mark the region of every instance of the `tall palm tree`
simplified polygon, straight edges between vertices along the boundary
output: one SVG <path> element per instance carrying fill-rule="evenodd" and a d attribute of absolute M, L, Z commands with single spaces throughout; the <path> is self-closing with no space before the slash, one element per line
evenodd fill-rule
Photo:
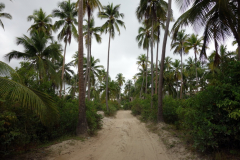
<path fill-rule="evenodd" d="M 93 56 L 91 54 L 92 40 L 93 36 L 97 42 L 100 43 L 101 43 L 101 36 L 97 33 L 100 32 L 101 32 L 101 27 L 93 27 L 95 26 L 95 22 L 93 17 L 92 19 L 91 17 L 90 22 L 89 24 L 87 20 L 85 20 L 88 24 L 83 26 L 83 30 L 84 32 L 83 34 L 85 38 L 85 43 L 87 47 L 89 50 L 87 61 L 87 65 L 88 67 L 86 68 L 89 68 L 91 64 L 89 60 L 89 57 Z M 90 86 L 90 80 L 91 70 L 89 70 L 86 72 L 86 76 L 87 78 L 85 80 L 85 85 L 87 80 L 88 80 L 88 89 Z M 88 98 L 90 95 L 90 90 L 88 90 Z M 89 37 L 89 41 L 88 39 Z"/>
<path fill-rule="evenodd" d="M 145 64 L 146 68 L 144 69 L 143 70 L 143 71 L 146 70 L 145 74 L 146 80 L 145 94 L 147 94 L 147 84 L 148 84 L 147 80 L 147 76 L 148 60 L 149 47 L 151 36 L 151 32 L 149 28 L 146 24 L 147 23 L 142 23 L 143 26 L 141 27 L 139 27 L 138 34 L 136 38 L 136 39 L 138 43 L 138 47 L 144 47 L 142 48 L 147 50 L 147 54 L 146 61 L 145 60 L 146 66 Z"/>
<path fill-rule="evenodd" d="M 78 13 L 75 7 L 76 3 L 71 3 L 71 0 L 67 0 L 69 1 L 64 1 L 58 4 L 59 9 L 54 9 L 52 15 L 54 16 L 52 17 L 57 17 L 61 19 L 57 21 L 56 21 L 54 25 L 54 30 L 56 31 L 62 27 L 62 28 L 59 34 L 58 33 L 58 38 L 59 40 L 63 40 L 65 44 L 64 51 L 63 61 L 62 72 L 62 77 L 61 75 L 62 82 L 64 78 L 64 74 L 65 60 L 67 43 L 71 44 L 72 36 L 76 39 L 78 38 L 77 30 L 75 26 L 76 24 L 77 26 L 77 20 L 76 18 Z M 62 90 L 62 86 L 60 86 L 60 94 Z M 61 98 L 61 93 L 60 96 Z"/>
<path fill-rule="evenodd" d="M 78 5 L 78 34 L 79 32 L 78 41 L 78 66 L 79 84 L 78 82 L 79 88 L 78 86 L 79 90 L 79 108 L 78 123 L 76 129 L 76 133 L 77 135 L 86 134 L 87 132 L 87 127 L 86 112 L 85 95 L 84 86 L 83 67 L 83 27 L 82 29 L 83 23 L 83 0 L 79 0 Z"/>
<path fill-rule="evenodd" d="M 197 68 L 197 54 L 199 54 L 200 50 L 201 52 L 200 47 L 201 49 L 203 44 L 202 43 L 203 37 L 199 38 L 198 39 L 198 35 L 192 34 L 186 41 L 186 49 L 187 51 L 191 49 L 195 50 L 194 51 L 195 56 L 195 60 L 196 76 L 196 86 L 198 85 L 198 81 Z"/>
<path fill-rule="evenodd" d="M 159 15 L 162 13 L 166 13 L 167 4 L 165 1 L 161 0 L 147 0 L 149 1 L 144 0 L 140 0 L 140 3 L 138 7 L 137 8 L 136 13 L 137 17 L 141 22 L 144 18 L 146 20 L 149 25 L 151 22 L 151 94 L 153 97 L 154 91 L 154 86 L 153 79 L 154 75 L 153 70 L 153 54 L 154 36 L 154 23 L 156 23 L 157 15 Z M 151 107 L 153 107 L 152 98 L 151 100 Z"/>
<path fill-rule="evenodd" d="M 159 78 L 159 84 L 158 101 L 158 122 L 164 122 L 163 113 L 163 96 L 162 92 L 163 86 L 163 78 L 164 64 L 166 48 L 168 32 L 170 20 L 172 16 L 172 11 L 171 6 L 172 0 L 168 0 L 168 11 L 167 16 L 166 27 L 163 41 L 162 52 L 161 64 Z"/>
<path fill-rule="evenodd" d="M 143 72 L 142 75 L 143 78 L 141 87 L 140 96 L 141 98 L 143 86 L 144 80 L 144 70 L 148 69 L 146 68 L 147 64 L 147 59 L 145 54 L 142 54 L 138 56 L 137 60 L 136 64 L 137 62 L 138 68 L 139 70 L 140 66 Z"/>
<path fill-rule="evenodd" d="M 185 30 L 182 30 L 178 32 L 176 37 L 174 37 L 171 44 L 171 48 L 174 49 L 174 54 L 180 54 L 181 58 L 181 84 L 180 95 L 180 99 L 182 99 L 183 82 L 183 63 L 182 58 L 183 54 L 187 54 L 187 52 L 185 52 L 186 48 L 186 42 L 188 38 L 188 34 L 185 34 Z"/>
<path fill-rule="evenodd" d="M 103 7 L 104 12 L 99 12 L 98 16 L 102 19 L 107 19 L 107 20 L 102 26 L 103 31 L 105 31 L 105 33 L 109 33 L 109 40 L 108 53 L 107 68 L 107 72 L 106 89 L 106 102 L 107 110 L 109 111 L 108 105 L 108 101 L 107 97 L 108 91 L 107 92 L 108 86 L 108 82 L 109 68 L 109 64 L 110 46 L 110 39 L 115 37 L 115 30 L 117 30 L 120 35 L 120 32 L 119 25 L 125 28 L 126 28 L 124 22 L 118 18 L 124 18 L 124 14 L 119 12 L 120 6 L 120 5 L 113 6 L 113 3 L 112 3 L 108 5 Z"/>
<path fill-rule="evenodd" d="M 54 74 L 55 70 L 53 65 L 52 60 L 59 60 L 61 56 L 61 45 L 57 43 L 51 43 L 48 45 L 49 41 L 51 38 L 42 32 L 38 32 L 36 31 L 30 36 L 32 37 L 28 37 L 25 35 L 22 37 L 18 37 L 17 40 L 17 45 L 21 45 L 24 47 L 24 51 L 22 52 L 14 50 L 11 52 L 5 55 L 5 57 L 9 59 L 10 62 L 13 59 L 24 59 L 30 61 L 32 66 L 34 66 L 34 67 L 38 73 L 39 78 L 41 83 L 41 81 L 46 74 L 47 70 L 53 74 Z"/>
<path fill-rule="evenodd" d="M 12 17 L 9 13 L 0 13 L 0 18 L 3 18 L 12 19 Z M 0 4 L 0 12 L 2 12 L 4 9 L 5 8 L 5 4 L 1 3 Z M 4 30 L 4 25 L 1 19 L 0 20 L 0 24 Z"/>
<path fill-rule="evenodd" d="M 118 101 L 120 105 L 121 99 L 121 95 L 120 97 L 121 93 L 121 88 L 123 84 L 124 82 L 125 84 L 125 76 L 124 78 L 122 73 L 119 73 L 118 75 L 117 73 L 116 80 L 117 81 L 120 88 L 119 92 Z"/>
<path fill-rule="evenodd" d="M 52 15 L 50 14 L 51 15 L 46 15 L 46 14 L 42 9 L 41 7 L 39 10 L 34 10 L 33 15 L 28 16 L 27 20 L 30 21 L 34 20 L 34 24 L 32 25 L 31 26 L 28 30 L 31 34 L 35 32 L 35 31 L 42 32 L 46 33 L 47 35 L 51 35 L 53 27 L 52 22 Z"/>

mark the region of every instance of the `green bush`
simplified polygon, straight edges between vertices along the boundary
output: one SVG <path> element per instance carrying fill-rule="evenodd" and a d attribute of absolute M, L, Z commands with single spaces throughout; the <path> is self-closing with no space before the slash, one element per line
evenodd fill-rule
<path fill-rule="evenodd" d="M 120 105 L 115 101 L 109 101 L 108 104 L 109 110 L 108 112 L 105 104 L 103 107 L 104 115 L 107 116 L 115 116 L 117 111 L 120 107 Z"/>
<path fill-rule="evenodd" d="M 176 112 L 178 107 L 181 105 L 181 101 L 173 98 L 174 97 L 169 96 L 165 96 L 163 99 L 163 114 L 164 120 L 166 123 L 170 123 L 172 124 L 177 123 L 179 119 L 178 118 L 177 112 Z"/>

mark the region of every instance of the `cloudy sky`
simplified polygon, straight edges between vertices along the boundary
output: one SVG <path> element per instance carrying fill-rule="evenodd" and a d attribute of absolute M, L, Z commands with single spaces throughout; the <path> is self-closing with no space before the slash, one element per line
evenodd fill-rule
<path fill-rule="evenodd" d="M 116 35 L 114 40 L 111 40 L 110 59 L 110 74 L 111 78 L 115 78 L 118 73 L 123 73 L 126 79 L 130 79 L 138 72 L 136 62 L 137 57 L 142 54 L 147 52 L 139 48 L 135 39 L 138 33 L 138 29 L 140 25 L 135 15 L 135 11 L 139 3 L 139 0 L 100 0 L 103 6 L 109 3 L 113 3 L 114 5 L 121 4 L 120 12 L 125 14 L 123 21 L 125 22 L 126 30 L 123 28 L 121 28 L 121 35 Z M 2 19 L 5 27 L 5 31 L 0 27 L 0 36 L 1 34 L 0 43 L 0 60 L 5 62 L 9 62 L 3 56 L 13 50 L 23 51 L 23 46 L 16 46 L 16 37 L 20 37 L 24 35 L 30 35 L 27 31 L 33 22 L 28 22 L 27 19 L 28 16 L 33 14 L 33 11 L 37 9 L 42 8 L 47 14 L 51 14 L 52 10 L 58 7 L 57 3 L 63 0 L 12 0 L 12 3 L 8 0 L 1 0 L 6 6 L 3 12 L 10 13 L 13 18 L 12 20 Z M 95 58 L 99 58 L 101 62 L 100 62 L 106 69 L 107 63 L 108 35 L 102 34 L 102 42 L 100 45 L 93 40 L 92 50 L 92 54 Z M 72 40 L 71 46 L 67 45 L 66 62 L 70 62 L 72 59 L 72 55 L 78 50 L 76 40 Z M 173 55 L 170 49 L 170 39 L 168 39 L 166 55 L 175 59 L 180 57 L 176 55 Z M 98 19 L 96 15 L 97 11 L 94 12 L 95 22 L 95 26 L 101 26 L 105 21 Z M 174 18 L 177 19 L 180 13 L 173 0 L 173 6 Z M 13 67 L 19 66 L 19 60 L 12 60 L 9 64 Z M 230 45 L 232 40 L 230 40 L 224 43 L 229 45 L 229 50 L 235 49 Z M 193 52 L 190 52 L 189 55 L 183 58 L 186 59 L 194 56 Z M 194 31 L 188 28 L 186 33 L 193 33 Z M 160 43 L 159 58 L 161 54 L 162 43 Z M 213 49 L 212 44 L 208 53 Z M 53 22 L 58 19 L 53 18 Z M 161 40 L 164 38 L 162 33 Z M 154 57 L 156 55 L 154 50 Z M 84 51 L 86 54 L 86 49 Z M 201 34 L 201 31 L 198 32 Z M 172 23 L 170 27 L 173 25 Z"/>

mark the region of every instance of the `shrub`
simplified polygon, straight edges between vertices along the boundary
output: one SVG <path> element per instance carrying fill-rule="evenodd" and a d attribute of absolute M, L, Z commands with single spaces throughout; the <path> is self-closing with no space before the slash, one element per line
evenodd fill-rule
<path fill-rule="evenodd" d="M 178 117 L 177 112 L 176 113 L 178 107 L 180 106 L 181 101 L 173 98 L 174 97 L 169 96 L 165 96 L 163 99 L 163 114 L 164 120 L 166 123 L 170 123 L 172 124 L 177 123 L 178 119 L 179 121 Z"/>
<path fill-rule="evenodd" d="M 104 115 L 107 116 L 115 116 L 118 109 L 119 107 L 120 109 L 119 105 L 120 106 L 117 102 L 111 101 L 108 102 L 109 111 L 108 112 L 105 104 L 103 107 Z"/>

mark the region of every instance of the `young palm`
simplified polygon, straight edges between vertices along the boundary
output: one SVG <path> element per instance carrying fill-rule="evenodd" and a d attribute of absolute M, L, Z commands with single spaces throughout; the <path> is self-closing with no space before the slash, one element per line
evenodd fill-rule
<path fill-rule="evenodd" d="M 53 26 L 52 23 L 52 15 L 50 14 L 51 15 L 46 15 L 45 11 L 44 13 L 41 7 L 39 10 L 35 10 L 33 13 L 33 15 L 28 16 L 27 20 L 30 21 L 34 20 L 34 24 L 32 25 L 31 26 L 28 30 L 32 35 L 35 31 L 42 32 L 43 32 L 47 34 L 47 35 L 51 35 Z"/>
<path fill-rule="evenodd" d="M 62 27 L 62 28 L 59 34 L 58 33 L 58 38 L 59 40 L 63 40 L 65 44 L 63 60 L 62 73 L 61 80 L 62 78 L 62 82 L 64 78 L 64 74 L 65 60 L 67 43 L 71 44 L 72 36 L 76 39 L 78 38 L 77 30 L 75 26 L 76 24 L 77 26 L 77 20 L 76 18 L 78 13 L 75 7 L 76 3 L 71 3 L 71 0 L 67 0 L 69 1 L 64 1 L 58 4 L 59 9 L 54 9 L 52 15 L 54 16 L 52 17 L 57 17 L 61 19 L 57 21 L 56 21 L 54 25 L 54 30 L 56 31 Z M 60 94 L 62 90 L 62 85 L 60 88 Z M 60 96 L 61 98 L 61 93 Z"/>
<path fill-rule="evenodd" d="M 185 51 L 186 46 L 186 42 L 188 38 L 188 34 L 185 34 L 185 30 L 180 30 L 182 31 L 178 32 L 176 37 L 174 38 L 173 39 L 171 44 L 171 48 L 174 49 L 174 52 L 172 53 L 176 54 L 180 54 L 181 58 L 181 84 L 180 95 L 180 99 L 182 99 L 183 82 L 183 63 L 182 58 L 183 54 L 188 54 Z"/>
<path fill-rule="evenodd" d="M 91 18 L 90 20 L 90 24 L 86 25 L 83 26 L 83 30 L 84 32 L 83 34 L 85 38 L 85 43 L 87 47 L 89 50 L 88 57 L 89 57 L 93 56 L 91 54 L 92 40 L 93 36 L 97 42 L 100 43 L 101 43 L 101 36 L 97 33 L 101 32 L 101 27 L 95 27 L 94 28 L 95 24 L 94 18 Z M 87 70 L 86 75 L 85 84 L 88 79 L 88 89 L 90 86 L 90 80 L 91 70 Z M 88 69 L 91 64 L 91 58 L 89 62 L 89 58 L 87 58 L 87 65 L 89 67 L 87 67 Z M 88 90 L 88 98 L 90 95 L 90 90 Z M 85 21 L 88 23 L 88 22 L 86 19 Z"/>
<path fill-rule="evenodd" d="M 119 26 L 126 28 L 123 21 L 118 18 L 124 18 L 124 14 L 119 12 L 120 6 L 120 5 L 113 6 L 112 2 L 111 4 L 108 5 L 103 7 L 104 12 L 99 12 L 98 15 L 101 19 L 107 19 L 107 21 L 103 24 L 102 28 L 105 33 L 109 33 L 109 40 L 108 53 L 107 68 L 107 72 L 106 89 L 106 102 L 107 110 L 109 111 L 108 105 L 108 101 L 107 97 L 108 91 L 107 92 L 108 86 L 108 82 L 109 68 L 109 64 L 110 46 L 110 39 L 115 37 L 115 31 L 116 29 L 119 33 L 120 35 L 120 31 Z"/>
<path fill-rule="evenodd" d="M 151 39 L 150 41 L 151 37 L 151 32 L 150 28 L 145 24 L 147 23 L 141 23 L 144 25 L 141 27 L 139 27 L 138 33 L 138 37 L 137 35 L 136 39 L 138 43 L 138 47 L 144 47 L 142 48 L 147 50 L 147 55 L 145 63 L 146 68 L 142 70 L 146 70 L 145 74 L 146 80 L 145 94 L 147 94 L 147 74 L 148 62 L 149 46 Z"/>
<path fill-rule="evenodd" d="M 198 55 L 200 51 L 200 47 L 201 49 L 203 44 L 202 43 L 203 37 L 199 38 L 198 39 L 198 35 L 192 34 L 186 41 L 186 50 L 188 53 L 188 50 L 193 49 L 194 51 L 195 56 L 195 60 L 196 76 L 196 86 L 198 85 L 198 81 L 197 68 L 197 53 Z"/>
<path fill-rule="evenodd" d="M 0 18 L 3 18 L 12 19 L 12 17 L 9 13 L 0 13 Z M 5 8 L 5 4 L 1 3 L 0 4 L 0 12 L 2 12 L 4 9 Z M 4 25 L 1 19 L 0 20 L 0 24 L 4 30 Z"/>

